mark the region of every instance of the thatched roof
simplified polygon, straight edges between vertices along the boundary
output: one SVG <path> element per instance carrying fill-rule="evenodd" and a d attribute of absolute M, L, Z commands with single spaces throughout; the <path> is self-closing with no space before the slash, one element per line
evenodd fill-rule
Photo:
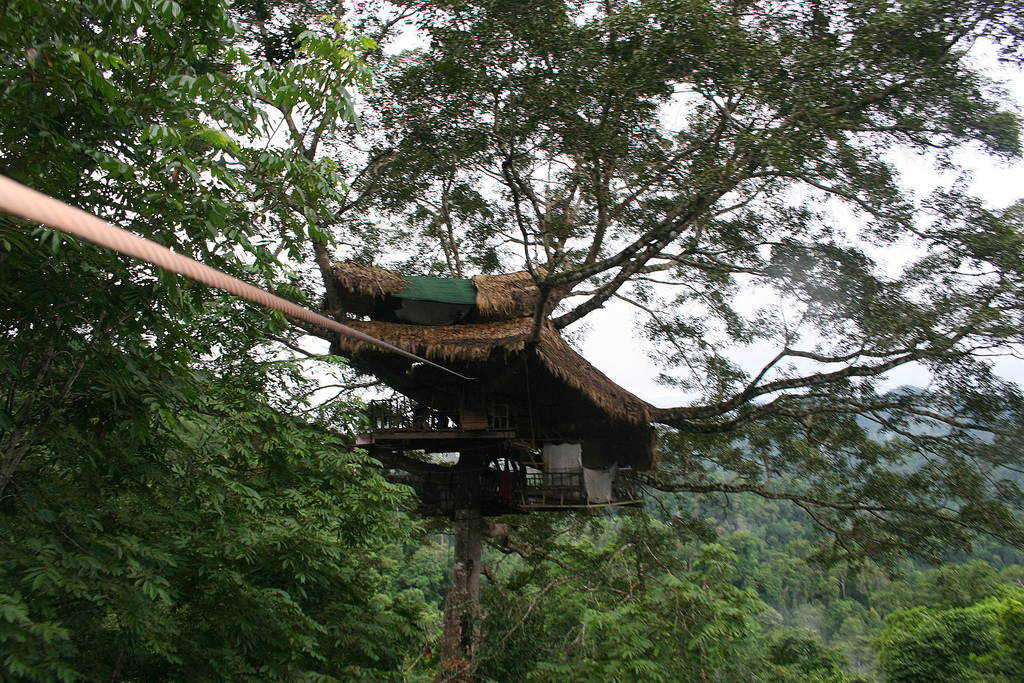
<path fill-rule="evenodd" d="M 499 359 L 504 361 L 525 351 L 533 324 L 532 318 L 517 318 L 512 320 L 477 324 L 432 327 L 372 321 L 356 321 L 350 324 L 361 331 L 418 355 L 443 364 L 457 363 L 461 366 L 472 366 Z M 632 425 L 646 425 L 651 422 L 655 409 L 651 405 L 622 388 L 574 351 L 561 337 L 551 323 L 545 323 L 535 350 L 536 356 L 549 373 L 577 391 L 609 418 Z M 337 342 L 336 353 L 355 358 L 367 353 L 376 354 L 382 353 L 379 348 L 349 337 L 343 337 Z"/>
<path fill-rule="evenodd" d="M 333 263 L 333 275 L 337 286 L 353 294 L 371 297 L 401 292 L 407 282 L 403 276 L 395 271 L 377 267 L 367 266 L 351 261 Z"/>
<path fill-rule="evenodd" d="M 496 321 L 531 316 L 537 304 L 539 292 L 530 273 L 523 271 L 498 275 L 479 275 L 472 278 L 472 284 L 476 289 L 477 322 Z M 410 282 L 399 273 L 385 268 L 366 266 L 350 261 L 333 263 L 335 285 L 339 292 L 339 299 L 345 312 L 357 315 L 368 315 L 367 311 L 373 311 L 373 298 L 400 294 Z M 566 289 L 559 288 L 549 296 L 545 312 L 549 313 L 565 294 Z"/>
<path fill-rule="evenodd" d="M 477 304 L 481 318 L 487 320 L 505 320 L 533 315 L 540 293 L 530 273 L 523 271 L 500 275 L 479 275 L 471 279 L 477 290 Z M 546 312 L 550 312 L 564 295 L 564 290 L 560 289 L 551 293 L 546 304 Z"/>

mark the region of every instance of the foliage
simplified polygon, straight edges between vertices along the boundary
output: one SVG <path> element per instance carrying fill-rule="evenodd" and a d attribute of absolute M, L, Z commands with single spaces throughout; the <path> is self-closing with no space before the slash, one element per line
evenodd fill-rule
<path fill-rule="evenodd" d="M 428 538 L 422 538 L 417 544 L 392 548 L 386 559 L 388 566 L 387 570 L 392 592 L 411 590 L 421 591 L 425 602 L 439 609 L 443 607 L 445 595 L 450 581 L 451 567 L 451 550 Z"/>
<path fill-rule="evenodd" d="M 147 439 L 132 439 L 122 430 L 69 447 L 59 442 L 42 447 L 18 471 L 16 491 L 4 505 L 5 546 L 0 571 L 9 607 L 21 617 L 6 626 L 4 668 L 11 676 L 48 681 L 68 668 L 85 681 L 143 677 L 154 680 L 292 679 L 316 671 L 338 674 L 350 666 L 393 668 L 403 659 L 407 638 L 416 636 L 422 605 L 387 604 L 377 596 L 373 572 L 358 555 L 394 527 L 387 508 L 403 498 L 400 492 L 366 472 L 366 459 L 348 454 L 338 440 L 273 411 L 255 396 L 226 381 L 207 380 L 197 386 L 190 405 L 162 400 L 160 406 L 176 415 L 171 425 L 158 418 L 149 420 Z"/>
<path fill-rule="evenodd" d="M 0 9 L 0 171 L 180 251 L 300 301 L 316 301 L 322 291 L 308 275 L 319 268 L 333 312 L 328 262 L 339 253 L 437 275 L 529 269 L 544 296 L 568 294 L 550 322 L 564 329 L 615 298 L 634 304 L 664 375 L 690 403 L 655 411 L 663 426 L 661 468 L 646 483 L 679 494 L 761 495 L 762 504 L 740 506 L 748 524 L 685 500 L 663 521 L 626 513 L 611 521 L 529 520 L 513 534 L 499 590 L 488 594 L 491 637 L 477 669 L 496 680 L 850 680 L 835 649 L 860 657 L 891 611 L 879 658 L 892 680 L 1020 678 L 1020 602 L 985 565 L 935 570 L 910 587 L 884 575 L 911 554 L 939 563 L 946 548 L 968 549 L 979 534 L 1022 548 L 1020 460 L 1024 398 L 988 361 L 1022 342 L 1021 254 L 1024 208 L 986 208 L 954 184 L 921 201 L 904 188 L 889 151 L 929 154 L 942 170 L 956 170 L 956 151 L 974 145 L 1002 159 L 1020 155 L 1019 123 L 999 89 L 970 58 L 970 46 L 989 44 L 1007 61 L 1020 63 L 1020 3 L 712 2 L 520 0 L 359 4 L 344 17 L 384 42 L 409 20 L 430 42 L 390 60 L 336 23 L 342 7 L 318 1 L 240 2 L 232 11 L 217 0 L 11 0 Z M 416 676 L 430 663 L 444 553 L 380 548 L 397 538 L 403 494 L 347 448 L 343 432 L 361 419 L 346 393 L 314 408 L 315 368 L 338 373 L 337 359 L 287 357 L 303 340 L 283 319 L 4 215 L 0 225 L 0 527 L 0 638 L 5 676 L 16 680 L 383 679 Z M 355 128 L 353 90 L 369 83 L 361 58 L 373 58 L 382 75 L 366 125 Z M 887 372 L 916 364 L 931 372 L 929 389 L 885 391 Z M 737 359 L 771 347 L 763 366 L 751 369 Z M 913 256 L 884 267 L 897 245 Z M 813 625 L 823 641 L 788 629 Z"/>
<path fill-rule="evenodd" d="M 926 571 L 921 576 L 915 591 L 918 604 L 944 609 L 951 608 L 965 608 L 977 603 L 990 596 L 998 595 L 1003 592 L 1001 583 L 995 570 L 984 561 L 975 561 L 965 565 L 949 565 Z"/>
<path fill-rule="evenodd" d="M 299 341 L 283 319 L 102 250 L 0 215 L 0 534 L 0 669 L 5 680 L 381 680 L 401 676 L 410 644 L 425 640 L 432 613 L 416 593 L 387 595 L 375 549 L 403 537 L 405 490 L 383 480 L 372 463 L 351 451 L 343 432 L 360 422 L 360 406 L 347 396 L 314 408 L 307 397 L 337 367 L 337 359 L 293 360 L 268 341 L 277 338 L 296 348 Z M 283 143 L 270 139 L 277 124 L 265 102 L 307 115 L 316 110 L 318 132 L 352 124 L 352 88 L 365 83 L 368 73 L 355 54 L 367 44 L 348 38 L 341 27 L 314 22 L 301 36 L 296 60 L 277 66 L 252 59 L 223 2 L 89 0 L 72 6 L 40 0 L 14 0 L 0 10 L 0 172 L 195 258 L 301 301 L 308 293 L 281 254 L 302 257 L 327 196 L 337 196 L 342 183 L 332 164 L 308 157 L 297 147 L 301 131 Z"/>
<path fill-rule="evenodd" d="M 967 547 L 980 532 L 1021 548 L 1020 445 L 1024 399 L 1018 386 L 999 377 L 991 358 L 1011 354 L 1021 340 L 1021 210 L 985 207 L 955 182 L 921 198 L 907 188 L 892 155 L 919 154 L 954 175 L 958 151 L 976 147 L 1000 159 L 1020 155 L 1019 122 L 1013 107 L 970 49 L 990 45 L 1009 65 L 1021 61 L 1019 3 L 991 0 L 978 3 L 772 2 L 439 1 L 386 5 L 425 37 L 417 48 L 374 62 L 381 75 L 366 127 L 346 138 L 363 151 L 335 155 L 354 182 L 330 225 L 341 255 L 396 266 L 410 273 L 460 275 L 528 269 L 545 297 L 563 298 L 549 322 L 563 330 L 614 299 L 632 304 L 664 382 L 677 389 L 682 404 L 653 411 L 666 428 L 659 471 L 646 481 L 661 490 L 751 492 L 797 503 L 827 529 L 820 558 L 835 561 L 863 559 L 893 567 L 910 554 L 937 562 L 948 547 Z M 887 391 L 892 371 L 913 366 L 930 374 L 928 390 Z M 352 9 L 351 20 L 380 28 L 376 4 L 365 13 Z"/>
<path fill-rule="evenodd" d="M 768 606 L 756 616 L 764 631 L 759 646 L 765 658 L 770 658 L 771 644 L 776 638 L 794 636 L 799 643 L 810 632 L 815 642 L 806 646 L 812 650 L 824 648 L 841 656 L 841 675 L 869 677 L 880 674 L 876 644 L 886 627 L 886 616 L 910 609 L 946 610 L 968 608 L 987 601 L 1002 602 L 1019 591 L 1022 566 L 1008 561 L 993 566 L 984 560 L 950 552 L 951 562 L 937 566 L 902 565 L 900 573 L 886 572 L 871 564 L 825 566 L 807 560 L 814 555 L 815 522 L 787 505 L 748 494 L 729 496 L 709 496 L 696 500 L 687 496 L 661 496 L 658 507 L 667 520 L 678 519 L 673 503 L 677 500 L 694 515 L 705 515 L 716 524 L 721 541 L 734 555 L 728 578 L 734 586 L 753 591 Z M 989 544 L 974 557 L 999 558 L 1008 553 L 1019 561 L 1011 549 Z M 784 674 L 796 677 L 800 673 L 791 669 Z M 826 677 L 826 673 L 818 672 L 812 676 Z"/>
<path fill-rule="evenodd" d="M 845 657 L 836 649 L 825 647 L 813 633 L 799 630 L 789 630 L 775 633 L 768 639 L 766 659 L 773 667 L 764 679 L 785 682 L 813 681 L 843 683 L 859 683 L 862 679 L 847 674 L 843 671 Z"/>
<path fill-rule="evenodd" d="M 585 529 L 572 525 L 566 530 L 561 519 L 550 526 L 545 519 L 516 532 L 509 546 L 518 547 L 540 533 L 550 539 L 535 556 L 526 556 L 503 571 L 503 590 L 484 596 L 488 611 L 487 630 L 492 634 L 479 656 L 478 674 L 482 680 L 565 681 L 699 680 L 730 669 L 733 660 L 753 634 L 754 623 L 749 614 L 759 605 L 749 592 L 737 589 L 725 581 L 730 555 L 719 545 L 701 546 L 686 562 L 676 557 L 679 540 L 640 514 L 603 522 L 592 520 Z"/>
<path fill-rule="evenodd" d="M 894 613 L 887 620 L 887 627 L 878 640 L 880 664 L 888 680 L 894 683 L 911 683 L 917 681 L 990 681 L 996 682 L 1020 680 L 1019 654 L 1006 636 L 1006 628 L 1011 625 L 1006 618 L 1020 600 L 1007 599 L 1002 605 L 994 599 L 968 608 L 956 608 L 938 611 L 921 608 Z"/>
<path fill-rule="evenodd" d="M 977 560 L 965 565 L 946 565 L 919 573 L 913 590 L 906 601 L 908 608 L 894 611 L 886 619 L 886 626 L 880 633 L 875 644 L 882 670 L 890 681 L 945 680 L 1017 681 L 1024 671 L 1020 666 L 1020 652 L 1018 616 L 1022 591 L 997 575 L 987 563 Z"/>

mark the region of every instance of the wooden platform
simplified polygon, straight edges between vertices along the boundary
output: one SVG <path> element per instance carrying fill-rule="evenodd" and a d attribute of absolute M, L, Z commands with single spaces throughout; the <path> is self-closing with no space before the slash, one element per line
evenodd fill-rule
<path fill-rule="evenodd" d="M 513 440 L 516 436 L 515 430 L 465 429 L 457 428 L 453 429 L 432 429 L 428 430 L 406 429 L 381 430 L 357 435 L 356 446 L 369 447 L 373 446 L 395 450 L 423 449 L 429 451 L 458 451 L 460 447 L 465 447 L 474 442 L 491 442 Z"/>

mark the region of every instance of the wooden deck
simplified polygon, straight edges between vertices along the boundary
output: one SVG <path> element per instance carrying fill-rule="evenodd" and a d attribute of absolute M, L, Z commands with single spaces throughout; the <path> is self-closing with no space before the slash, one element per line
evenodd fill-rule
<path fill-rule="evenodd" d="M 458 444 L 466 445 L 470 442 L 513 440 L 516 436 L 515 430 L 467 429 L 456 428 L 450 429 L 426 429 L 405 428 L 397 429 L 378 430 L 357 435 L 356 445 L 365 447 L 373 446 L 398 450 L 409 449 L 417 449 L 432 450 L 443 444 L 453 444 L 454 448 L 445 447 L 444 450 L 458 451 Z"/>

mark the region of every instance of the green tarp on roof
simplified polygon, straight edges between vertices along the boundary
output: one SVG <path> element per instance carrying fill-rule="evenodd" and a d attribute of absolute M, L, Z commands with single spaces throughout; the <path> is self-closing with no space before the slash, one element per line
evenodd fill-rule
<path fill-rule="evenodd" d="M 472 305 L 476 303 L 477 290 L 470 279 L 438 278 L 419 276 L 405 276 L 408 283 L 401 292 L 394 294 L 398 298 L 454 304 Z"/>

